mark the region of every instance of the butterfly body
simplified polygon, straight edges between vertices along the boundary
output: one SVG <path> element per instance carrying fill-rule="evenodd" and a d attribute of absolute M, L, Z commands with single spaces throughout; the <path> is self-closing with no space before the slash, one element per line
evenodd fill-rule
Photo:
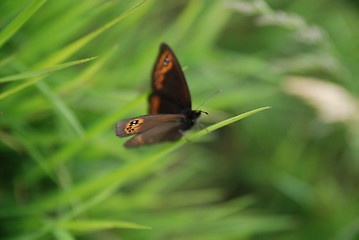
<path fill-rule="evenodd" d="M 149 98 L 150 107 L 149 112 L 150 114 L 120 121 L 116 124 L 115 131 L 116 135 L 120 137 L 124 137 L 137 134 L 125 143 L 125 147 L 137 147 L 143 145 L 166 141 L 176 141 L 182 137 L 183 132 L 192 128 L 202 111 L 192 110 L 190 93 L 180 65 L 173 52 L 168 45 L 163 43 L 160 47 L 160 52 L 155 64 L 152 75 L 152 92 Z"/>

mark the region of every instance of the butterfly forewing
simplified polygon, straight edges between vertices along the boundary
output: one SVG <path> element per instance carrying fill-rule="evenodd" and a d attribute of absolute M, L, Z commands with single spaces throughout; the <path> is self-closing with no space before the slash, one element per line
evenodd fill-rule
<path fill-rule="evenodd" d="M 186 110 L 191 109 L 191 99 L 188 87 L 185 78 L 178 61 L 173 52 L 167 44 L 162 43 L 160 48 L 160 52 L 155 64 L 154 69 L 152 75 L 152 87 L 153 91 L 150 97 L 150 114 L 173 113 L 180 113 Z"/>

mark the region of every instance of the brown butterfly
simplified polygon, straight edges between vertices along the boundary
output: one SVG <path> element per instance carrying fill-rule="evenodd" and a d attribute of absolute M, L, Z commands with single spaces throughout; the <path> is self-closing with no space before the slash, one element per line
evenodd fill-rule
<path fill-rule="evenodd" d="M 165 141 L 176 141 L 182 137 L 183 132 L 191 128 L 199 117 L 202 111 L 192 110 L 190 93 L 183 73 L 181 69 L 180 65 L 173 52 L 167 44 L 161 43 L 159 55 L 156 61 L 152 75 L 152 92 L 149 98 L 150 107 L 149 114 L 130 119 L 118 121 L 115 127 L 115 132 L 117 136 L 124 137 L 137 134 L 123 145 L 128 148 Z"/>

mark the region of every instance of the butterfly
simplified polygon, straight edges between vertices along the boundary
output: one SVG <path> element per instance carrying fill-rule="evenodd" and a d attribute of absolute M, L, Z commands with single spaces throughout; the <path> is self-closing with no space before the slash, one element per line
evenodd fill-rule
<path fill-rule="evenodd" d="M 151 83 L 152 87 L 152 92 L 149 97 L 149 115 L 145 115 L 117 122 L 115 128 L 115 134 L 119 137 L 126 137 L 132 135 L 136 135 L 126 142 L 123 146 L 130 148 L 166 141 L 175 141 L 179 139 L 183 136 L 184 131 L 188 130 L 193 127 L 196 121 L 200 116 L 202 111 L 196 110 L 192 110 L 191 96 L 183 73 L 180 65 L 176 57 L 170 47 L 163 42 L 160 46 L 160 51 L 154 66 Z"/>

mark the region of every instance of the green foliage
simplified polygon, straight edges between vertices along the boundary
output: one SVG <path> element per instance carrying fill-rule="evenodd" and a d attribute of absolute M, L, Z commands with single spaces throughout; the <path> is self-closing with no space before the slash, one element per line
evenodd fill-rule
<path fill-rule="evenodd" d="M 358 95 L 359 91 L 358 6 L 352 1 L 300 1 L 188 0 L 170 1 L 160 0 L 116 1 L 96 0 L 87 1 L 1 0 L 0 7 L 0 153 L 2 162 L 0 170 L 0 239 L 165 239 L 217 240 L 252 239 L 330 239 L 341 240 L 358 239 L 359 194 L 357 190 L 359 170 Z M 222 92 L 199 109 L 210 113 L 199 119 L 205 127 L 192 130 L 177 142 L 160 144 L 128 150 L 121 145 L 127 140 L 117 138 L 112 131 L 117 120 L 146 114 L 151 70 L 161 42 L 166 42 L 172 47 L 184 68 L 195 108 L 220 88 Z M 262 106 L 274 106 L 270 110 L 246 117 L 268 108 Z"/>

